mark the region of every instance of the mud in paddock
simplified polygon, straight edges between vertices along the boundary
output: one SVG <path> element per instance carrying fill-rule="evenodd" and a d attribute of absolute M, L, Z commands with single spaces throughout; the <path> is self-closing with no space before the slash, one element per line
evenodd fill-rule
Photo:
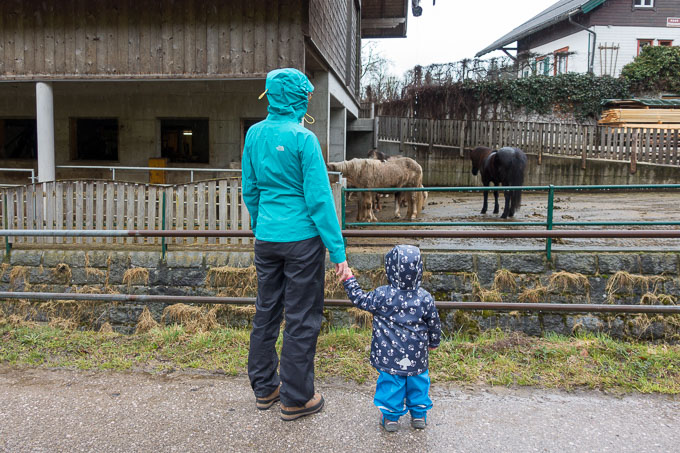
<path fill-rule="evenodd" d="M 659 192 L 615 192 L 607 193 L 559 192 L 554 195 L 554 222 L 680 221 L 680 193 L 669 191 Z M 493 195 L 489 193 L 489 208 L 487 214 L 480 214 L 483 198 L 481 193 L 460 193 L 430 192 L 424 210 L 418 217 L 417 222 L 505 222 L 508 226 L 438 227 L 398 227 L 416 229 L 545 229 L 539 226 L 526 226 L 512 225 L 521 222 L 545 222 L 547 213 L 547 192 L 523 192 L 521 210 L 511 219 L 500 219 L 500 214 L 493 214 Z M 545 239 L 430 239 L 413 240 L 405 239 L 368 240 L 361 238 L 352 238 L 348 240 L 348 245 L 380 245 L 395 242 L 415 242 L 425 249 L 498 250 L 545 250 Z M 651 238 L 609 239 L 594 238 L 590 239 L 556 239 L 553 243 L 553 250 L 602 250 L 630 249 L 663 251 L 680 251 L 680 240 Z M 382 198 L 382 210 L 375 213 L 380 222 L 404 221 L 406 208 L 402 208 L 402 219 L 393 219 L 394 197 Z M 671 226 L 583 226 L 555 227 L 555 229 L 678 229 L 679 225 Z M 347 203 L 347 223 L 354 222 L 356 218 L 356 198 Z M 362 227 L 368 229 L 395 229 L 391 226 Z M 502 213 L 504 200 L 503 194 L 499 192 L 499 205 Z"/>

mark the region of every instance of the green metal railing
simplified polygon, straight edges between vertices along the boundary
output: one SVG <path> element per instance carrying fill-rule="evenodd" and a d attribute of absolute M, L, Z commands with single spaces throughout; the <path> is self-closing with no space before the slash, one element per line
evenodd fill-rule
<path fill-rule="evenodd" d="M 599 226 L 680 226 L 680 221 L 586 221 L 554 222 L 555 192 L 627 190 L 655 190 L 680 189 L 680 184 L 655 184 L 653 185 L 592 185 L 588 186 L 570 185 L 556 186 L 552 185 L 544 186 L 450 187 L 406 188 L 342 188 L 341 196 L 342 230 L 352 227 L 381 226 L 412 226 L 416 227 L 431 226 L 493 226 L 544 227 L 548 230 L 553 230 L 554 227 Z M 519 190 L 530 192 L 546 191 L 548 195 L 546 221 L 512 221 L 450 222 L 354 222 L 348 223 L 346 219 L 346 193 L 353 192 L 379 192 L 384 193 L 407 192 L 455 192 L 514 191 Z M 547 237 L 545 249 L 547 258 L 551 259 L 552 245 L 552 239 Z"/>

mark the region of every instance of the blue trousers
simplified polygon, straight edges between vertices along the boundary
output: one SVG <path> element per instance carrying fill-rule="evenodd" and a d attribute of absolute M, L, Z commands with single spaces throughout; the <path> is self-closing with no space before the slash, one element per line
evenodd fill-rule
<path fill-rule="evenodd" d="M 379 370 L 379 375 L 376 386 L 376 390 L 374 398 L 374 403 L 382 413 L 385 419 L 396 421 L 407 412 L 410 412 L 413 418 L 426 418 L 426 414 L 433 406 L 432 402 L 429 396 L 430 380 L 428 371 L 416 376 L 407 376 L 393 375 Z"/>

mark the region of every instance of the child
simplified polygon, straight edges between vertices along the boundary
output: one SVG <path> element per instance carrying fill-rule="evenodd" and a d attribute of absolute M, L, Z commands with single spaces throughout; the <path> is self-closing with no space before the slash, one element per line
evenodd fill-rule
<path fill-rule="evenodd" d="M 354 305 L 373 314 L 373 330 L 370 361 L 379 372 L 373 403 L 382 411 L 381 423 L 387 432 L 398 431 L 398 419 L 409 410 L 411 415 L 411 427 L 418 429 L 425 429 L 427 411 L 433 407 L 429 395 L 428 352 L 439 346 L 441 333 L 440 321 L 433 297 L 427 291 L 420 287 L 423 269 L 420 252 L 416 246 L 398 245 L 385 255 L 385 267 L 389 285 L 382 286 L 369 293 L 363 292 L 353 275 L 344 280 L 345 290 Z"/>

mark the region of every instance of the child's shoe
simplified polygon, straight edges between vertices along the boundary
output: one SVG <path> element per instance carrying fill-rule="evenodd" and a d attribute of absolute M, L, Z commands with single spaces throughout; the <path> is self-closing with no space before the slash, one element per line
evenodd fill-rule
<path fill-rule="evenodd" d="M 381 416 L 380 422 L 386 432 L 394 432 L 398 431 L 399 426 L 397 421 L 395 421 L 387 419 L 382 415 Z"/>
<path fill-rule="evenodd" d="M 427 425 L 426 420 L 425 418 L 412 418 L 411 421 L 411 426 L 415 429 L 425 429 L 426 425 Z"/>

